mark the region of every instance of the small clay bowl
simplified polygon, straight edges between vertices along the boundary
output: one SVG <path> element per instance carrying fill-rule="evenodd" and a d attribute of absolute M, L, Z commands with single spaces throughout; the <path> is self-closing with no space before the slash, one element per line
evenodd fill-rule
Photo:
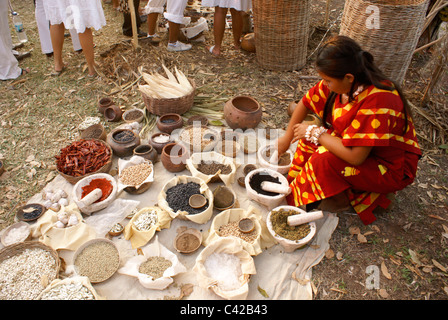
<path fill-rule="evenodd" d="M 246 175 L 250 172 L 258 168 L 257 167 L 257 166 L 253 164 L 248 164 L 243 168 L 243 172 L 245 176 Z"/>
<path fill-rule="evenodd" d="M 105 141 L 107 137 L 107 134 L 103 125 L 99 123 L 98 124 L 94 124 L 83 130 L 80 136 L 81 139 L 97 139 Z"/>
<path fill-rule="evenodd" d="M 217 210 L 222 211 L 232 208 L 235 205 L 236 201 L 236 196 L 234 192 L 229 188 L 225 186 L 219 186 L 213 191 L 214 201 L 214 206 Z"/>
<path fill-rule="evenodd" d="M 243 233 L 248 233 L 252 232 L 255 228 L 255 224 L 252 219 L 248 218 L 243 218 L 238 222 L 238 226 L 239 230 Z"/>
<path fill-rule="evenodd" d="M 170 172 L 180 172 L 186 169 L 186 161 L 189 157 L 189 153 L 185 146 L 179 143 L 171 143 L 164 146 L 160 159 L 164 168 Z"/>
<path fill-rule="evenodd" d="M 225 140 L 229 141 L 233 140 L 234 141 L 239 142 L 240 136 L 240 134 L 239 133 L 234 131 L 231 129 L 222 129 L 220 135 L 221 133 L 221 140 Z"/>
<path fill-rule="evenodd" d="M 25 221 L 25 222 L 37 220 L 39 218 L 46 212 L 46 208 L 42 205 L 37 203 L 32 203 L 23 206 L 19 208 L 16 214 L 17 219 L 20 221 Z M 29 213 L 34 211 L 35 210 L 39 211 L 31 218 L 26 218 L 26 213 Z"/>
<path fill-rule="evenodd" d="M 179 129 L 183 127 L 183 121 L 182 117 L 178 114 L 172 113 L 171 113 L 160 116 L 157 122 L 157 128 L 162 132 L 167 133 L 169 134 L 176 129 Z"/>
<path fill-rule="evenodd" d="M 111 105 L 104 110 L 104 116 L 108 122 L 117 122 L 121 120 L 122 118 L 123 112 L 120 106 L 115 105 Z"/>
<path fill-rule="evenodd" d="M 191 117 L 187 120 L 187 125 L 192 125 L 196 122 L 200 122 L 200 126 L 201 125 L 207 126 L 209 122 L 207 118 L 204 116 L 200 115 L 196 115 Z"/>
<path fill-rule="evenodd" d="M 239 177 L 237 180 L 237 181 L 240 186 L 245 188 L 246 187 L 245 182 L 245 177 Z"/>
<path fill-rule="evenodd" d="M 135 108 L 134 109 L 128 110 L 123 113 L 122 117 L 125 122 L 129 123 L 136 122 L 140 123 L 143 119 L 144 117 L 144 113 L 142 110 Z"/>
<path fill-rule="evenodd" d="M 158 154 L 161 154 L 162 152 L 163 147 L 168 144 L 173 142 L 173 141 L 170 135 L 166 133 L 160 132 L 159 133 L 155 133 L 155 134 L 151 136 L 148 143 L 156 150 Z M 160 136 L 164 136 L 168 138 L 168 141 L 166 142 L 157 142 L 157 140 Z"/>
<path fill-rule="evenodd" d="M 201 194 L 193 194 L 189 199 L 189 205 L 193 208 L 197 208 L 195 209 L 201 208 L 205 206 L 207 202 L 207 199 Z"/>
<path fill-rule="evenodd" d="M 190 254 L 194 252 L 201 246 L 202 240 L 202 236 L 200 231 L 196 229 L 192 228 L 181 227 L 180 230 L 174 240 L 173 243 L 174 248 L 180 253 L 185 254 Z"/>
<path fill-rule="evenodd" d="M 118 223 L 116 223 L 111 229 L 108 233 L 111 236 L 117 236 L 121 234 L 124 230 L 124 228 L 122 224 Z"/>
<path fill-rule="evenodd" d="M 99 113 L 104 114 L 105 109 L 114 104 L 113 100 L 111 98 L 107 97 L 102 97 L 98 102 L 98 109 Z"/>

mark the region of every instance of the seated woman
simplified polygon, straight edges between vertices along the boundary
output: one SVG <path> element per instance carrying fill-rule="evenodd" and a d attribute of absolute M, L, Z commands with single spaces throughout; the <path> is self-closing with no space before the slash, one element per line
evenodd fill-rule
<path fill-rule="evenodd" d="M 365 225 L 377 220 L 372 211 L 379 206 L 386 209 L 391 202 L 388 196 L 404 188 L 413 182 L 416 174 L 418 161 L 421 155 L 411 114 L 406 100 L 397 84 L 387 78 L 375 65 L 371 54 L 362 50 L 356 42 L 346 36 L 336 36 L 323 45 L 318 52 L 316 60 L 316 68 L 322 80 L 312 88 L 307 93 L 297 105 L 292 115 L 285 134 L 277 140 L 280 155 L 289 148 L 291 143 L 299 141 L 288 176 L 292 191 L 287 198 L 287 204 L 297 206 L 306 205 L 324 210 L 337 212 L 352 206 Z M 323 119 L 322 126 L 310 125 L 302 122 L 310 111 Z"/>

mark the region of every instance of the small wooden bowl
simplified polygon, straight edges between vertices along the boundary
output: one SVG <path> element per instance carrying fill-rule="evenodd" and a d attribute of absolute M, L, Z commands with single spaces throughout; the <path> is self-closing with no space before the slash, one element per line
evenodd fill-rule
<path fill-rule="evenodd" d="M 245 176 L 246 175 L 250 172 L 258 168 L 257 167 L 257 166 L 253 164 L 248 164 L 243 168 L 243 172 Z"/>
<path fill-rule="evenodd" d="M 117 236 L 121 234 L 124 230 L 124 228 L 122 224 L 120 223 L 116 223 L 111 229 L 108 233 L 111 236 Z M 116 226 L 117 228 L 117 230 L 113 230 L 115 229 Z"/>
<path fill-rule="evenodd" d="M 16 214 L 16 216 L 19 221 L 23 221 L 27 222 L 36 220 L 42 216 L 46 211 L 46 210 L 45 206 L 36 203 L 32 203 L 23 206 L 19 208 Z M 31 218 L 26 218 L 26 211 L 29 210 L 34 209 L 39 211 L 39 213 L 35 216 Z"/>
<path fill-rule="evenodd" d="M 235 206 L 236 200 L 236 195 L 233 191 L 233 190 L 228 187 L 220 185 L 213 191 L 214 201 L 214 206 L 217 210 L 222 211 L 229 209 L 230 209 Z"/>
<path fill-rule="evenodd" d="M 237 180 L 237 181 L 240 186 L 245 188 L 246 187 L 245 182 L 245 177 L 239 177 Z"/>
<path fill-rule="evenodd" d="M 207 126 L 209 122 L 207 118 L 204 116 L 200 115 L 196 115 L 191 117 L 187 120 L 187 125 L 192 125 L 196 122 L 200 122 L 201 125 L 206 126 Z"/>
<path fill-rule="evenodd" d="M 192 228 L 180 227 L 177 235 L 174 240 L 173 245 L 176 250 L 181 253 L 186 254 L 190 254 L 197 250 L 200 246 L 202 242 L 202 236 L 200 231 L 196 229 Z"/>
<path fill-rule="evenodd" d="M 252 232 L 255 228 L 255 224 L 252 219 L 248 218 L 243 218 L 238 222 L 238 226 L 239 230 L 243 233 L 248 233 Z"/>
<path fill-rule="evenodd" d="M 107 134 L 103 125 L 99 123 L 98 124 L 94 124 L 83 130 L 79 137 L 82 139 L 97 139 L 105 141 L 107 137 Z"/>
<path fill-rule="evenodd" d="M 205 206 L 207 202 L 207 200 L 204 195 L 200 194 L 193 194 L 189 199 L 189 205 L 193 208 L 197 208 L 195 209 L 201 208 Z"/>

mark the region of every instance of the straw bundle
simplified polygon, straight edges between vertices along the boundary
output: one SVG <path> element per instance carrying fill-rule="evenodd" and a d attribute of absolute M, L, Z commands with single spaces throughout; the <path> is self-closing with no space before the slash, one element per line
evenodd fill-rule
<path fill-rule="evenodd" d="M 422 30 L 429 1 L 430 0 L 347 0 L 345 4 L 341 25 L 340 34 L 350 37 L 358 42 L 362 46 L 364 50 L 372 53 L 379 68 L 390 78 L 400 84 L 403 82 L 406 72 L 411 62 L 412 57 Z"/>
<path fill-rule="evenodd" d="M 258 64 L 266 69 L 283 71 L 288 70 L 297 70 L 304 66 L 306 62 L 309 24 L 309 14 L 310 0 L 253 0 L 254 33 L 255 37 L 256 56 Z"/>

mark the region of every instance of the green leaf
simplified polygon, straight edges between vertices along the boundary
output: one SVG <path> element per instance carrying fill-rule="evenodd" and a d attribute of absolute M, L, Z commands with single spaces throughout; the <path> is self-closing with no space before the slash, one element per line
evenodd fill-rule
<path fill-rule="evenodd" d="M 441 144 L 443 145 L 439 145 L 438 148 L 447 150 L 448 148 L 448 144 Z"/>
<path fill-rule="evenodd" d="M 217 120 L 214 120 L 210 121 L 210 124 L 216 126 L 222 126 L 224 125 L 221 121 Z"/>
<path fill-rule="evenodd" d="M 263 297 L 268 298 L 269 298 L 269 296 L 264 289 L 263 289 L 259 286 L 258 285 L 258 290 Z"/>

